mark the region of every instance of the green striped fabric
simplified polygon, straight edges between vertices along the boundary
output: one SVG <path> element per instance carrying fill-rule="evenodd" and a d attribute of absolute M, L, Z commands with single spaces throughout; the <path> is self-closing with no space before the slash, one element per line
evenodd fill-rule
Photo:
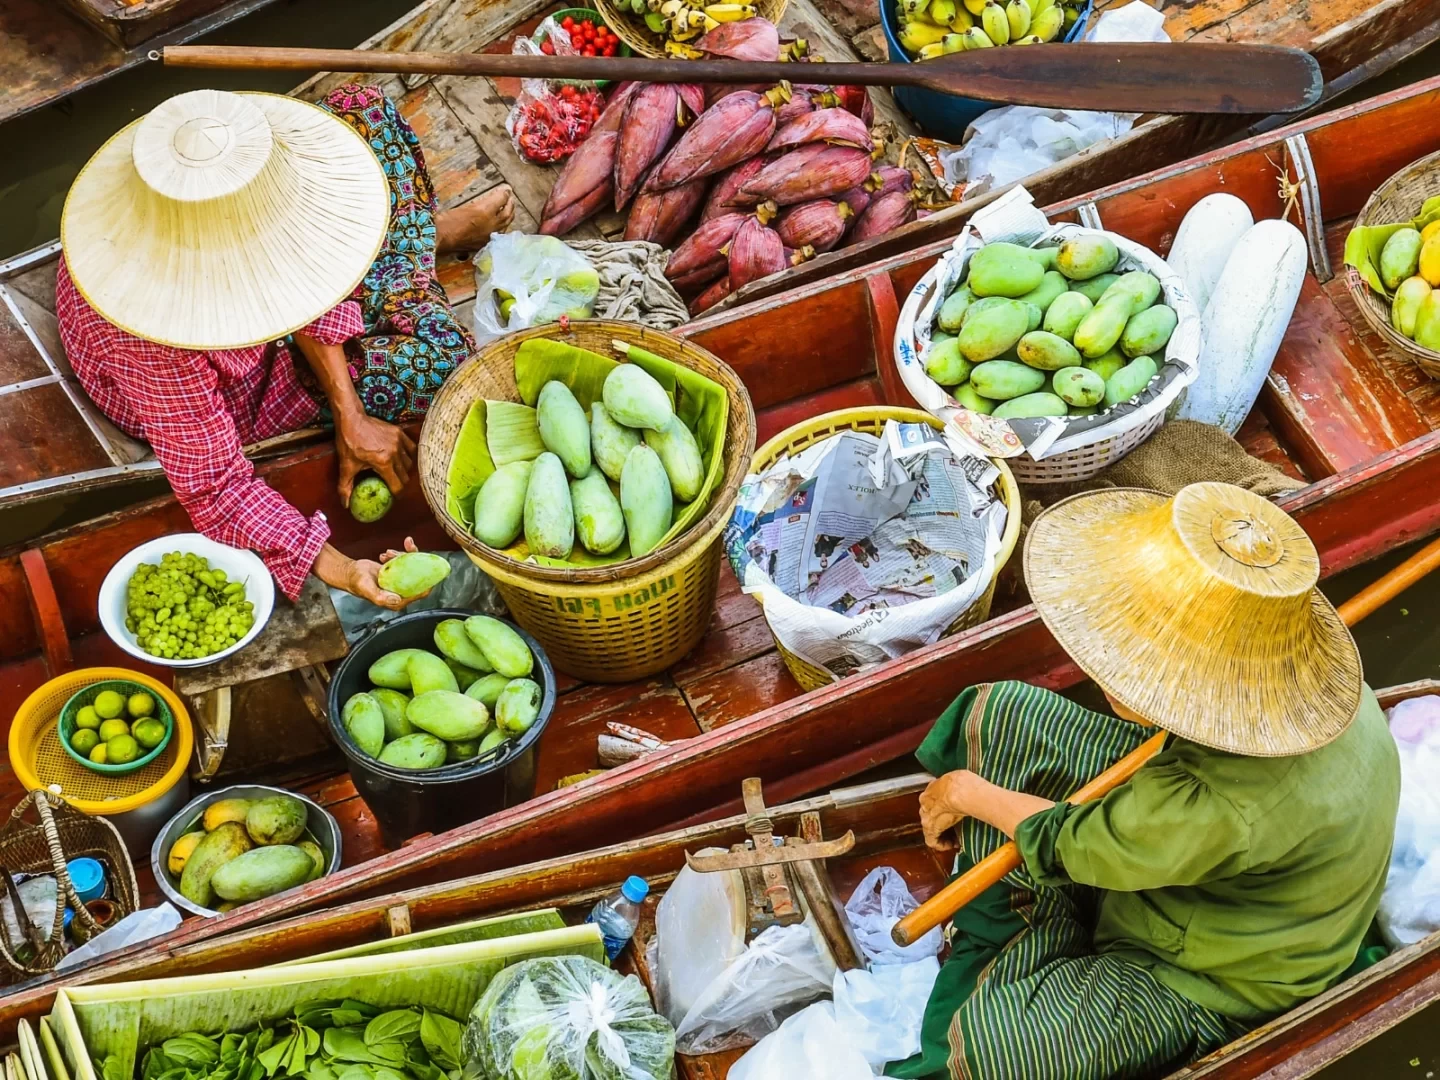
<path fill-rule="evenodd" d="M 1095 955 L 1091 941 L 1097 891 L 1079 886 L 1037 887 L 1022 866 L 957 914 L 952 927 L 952 950 L 927 1006 L 920 1055 L 887 1068 L 887 1075 L 915 1080 L 1102 1080 L 1156 1076 L 1219 1047 L 1245 1029 L 1233 1020 L 1195 1005 L 1161 985 L 1142 968 L 1120 957 Z M 1083 708 L 1054 693 L 1022 683 L 1006 682 L 967 688 L 943 714 L 916 754 L 923 766 L 935 775 L 966 768 L 994 783 L 1059 801 L 1144 741 L 1147 732 L 1135 724 Z M 1007 841 L 998 829 L 969 819 L 961 825 L 959 873 Z"/>

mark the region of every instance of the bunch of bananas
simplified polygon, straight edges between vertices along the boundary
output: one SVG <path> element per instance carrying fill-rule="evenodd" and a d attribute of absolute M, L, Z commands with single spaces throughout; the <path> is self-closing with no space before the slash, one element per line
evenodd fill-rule
<path fill-rule="evenodd" d="M 957 52 L 1000 45 L 1024 45 L 1051 42 L 1067 34 L 1079 19 L 1082 3 L 1077 0 L 917 0 L 899 0 L 897 10 L 900 25 L 899 42 L 913 58 L 923 60 Z"/>
<path fill-rule="evenodd" d="M 647 28 L 653 33 L 664 37 L 666 51 L 669 56 L 692 59 L 700 57 L 700 53 L 687 43 L 722 24 L 756 17 L 758 11 L 753 4 L 732 2 L 704 3 L 699 0 L 622 0 L 622 10 L 627 6 L 636 15 L 642 16 Z"/>

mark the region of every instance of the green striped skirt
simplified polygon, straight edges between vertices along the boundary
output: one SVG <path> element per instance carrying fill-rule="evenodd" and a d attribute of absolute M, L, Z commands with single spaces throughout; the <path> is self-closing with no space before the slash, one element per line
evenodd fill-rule
<path fill-rule="evenodd" d="M 957 914 L 952 925 L 951 951 L 927 1006 L 920 1055 L 887 1068 L 887 1075 L 918 1080 L 1110 1080 L 1159 1076 L 1216 1049 L 1247 1029 L 1236 1021 L 1197 1005 L 1160 984 L 1142 968 L 1115 955 L 1095 954 L 1092 939 L 1099 891 L 1084 886 L 1038 887 L 1022 866 Z M 1136 724 L 1085 709 L 1058 694 L 1022 683 L 1006 682 L 967 688 L 942 715 L 916 755 L 932 774 L 967 768 L 993 783 L 1059 801 L 1144 741 L 1147 732 Z M 999 829 L 969 818 L 960 826 L 959 874 L 1008 840 Z"/>

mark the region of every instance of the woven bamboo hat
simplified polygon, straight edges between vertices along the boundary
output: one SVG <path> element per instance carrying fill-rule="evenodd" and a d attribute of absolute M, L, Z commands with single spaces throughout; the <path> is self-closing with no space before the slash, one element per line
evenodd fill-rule
<path fill-rule="evenodd" d="M 1333 607 L 1317 589 L 1320 562 L 1314 545 L 1298 525 L 1274 504 L 1242 488 L 1220 483 L 1196 483 L 1172 497 L 1142 489 L 1109 489 L 1076 495 L 1043 512 L 1030 529 L 1024 552 L 1024 569 L 1032 599 L 1044 622 L 1074 661 L 1119 703 L 1165 730 L 1208 747 L 1253 756 L 1293 756 L 1325 745 L 1346 730 L 1359 707 L 1363 677 L 1357 646 Z"/>
<path fill-rule="evenodd" d="M 237 348 L 279 338 L 312 322 L 349 295 L 371 266 L 385 236 L 390 209 L 388 187 L 379 162 L 360 135 L 333 114 L 307 102 L 271 94 L 198 90 L 173 97 L 112 137 L 83 168 L 69 192 L 62 215 L 61 240 L 68 269 L 81 295 L 106 319 L 132 334 L 165 344 L 194 349 Z"/>

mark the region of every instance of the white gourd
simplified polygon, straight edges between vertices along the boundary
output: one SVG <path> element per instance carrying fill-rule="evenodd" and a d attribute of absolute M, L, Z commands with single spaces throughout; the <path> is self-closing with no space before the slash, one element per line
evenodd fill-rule
<path fill-rule="evenodd" d="M 1227 193 L 1213 193 L 1199 200 L 1187 213 L 1182 221 L 1166 261 L 1184 283 L 1198 311 L 1204 311 L 1231 253 L 1240 239 L 1255 224 L 1250 209 L 1241 199 Z"/>

